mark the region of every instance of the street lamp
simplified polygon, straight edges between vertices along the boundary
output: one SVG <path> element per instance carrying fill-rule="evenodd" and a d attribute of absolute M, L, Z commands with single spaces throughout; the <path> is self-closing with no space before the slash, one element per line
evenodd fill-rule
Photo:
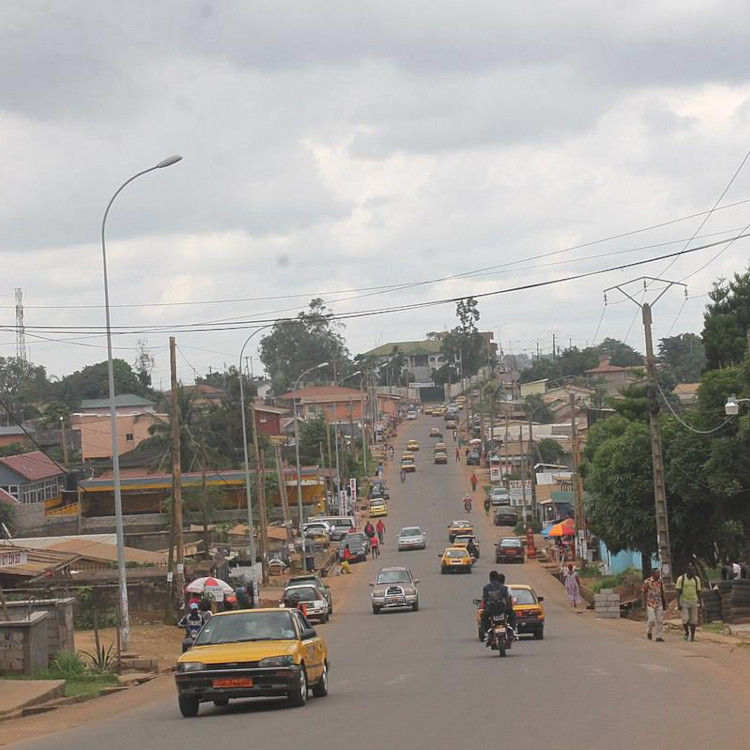
<path fill-rule="evenodd" d="M 174 154 L 153 166 L 137 173 L 124 182 L 115 192 L 107 205 L 103 216 L 101 228 L 101 238 L 106 329 L 108 385 L 110 408 L 110 424 L 112 448 L 113 477 L 117 555 L 121 648 L 128 651 L 130 630 L 127 584 L 124 550 L 124 531 L 117 432 L 117 419 L 113 359 L 109 289 L 105 234 L 107 217 L 115 200 L 125 187 L 138 178 L 150 172 L 170 166 L 180 161 L 182 157 Z"/>
<path fill-rule="evenodd" d="M 249 342 L 260 332 L 273 326 L 275 324 L 268 324 L 257 329 L 250 334 L 245 341 L 240 351 L 238 369 L 240 388 L 241 411 L 245 480 L 249 534 L 249 547 L 248 551 L 251 568 L 256 564 L 256 551 L 252 507 L 250 474 L 248 448 L 248 441 L 244 387 L 244 381 L 242 369 L 242 363 L 245 349 Z M 258 426 L 254 424 L 252 429 L 256 430 Z M 255 439 L 258 439 L 256 434 Z"/>
<path fill-rule="evenodd" d="M 295 439 L 296 469 L 297 504 L 298 506 L 298 529 L 301 534 L 301 528 L 303 521 L 303 512 L 300 459 L 299 450 L 299 438 L 296 395 L 293 400 L 294 435 Z M 294 384 L 293 393 L 296 393 L 300 381 L 308 374 L 314 371 L 328 366 L 329 362 L 322 362 L 306 370 L 298 376 Z"/>
<path fill-rule="evenodd" d="M 728 416 L 737 416 L 739 412 L 739 404 L 741 403 L 750 402 L 750 398 L 743 398 L 737 399 L 735 395 L 731 394 L 728 398 L 725 404 L 725 414 Z"/>
<path fill-rule="evenodd" d="M 337 493 L 338 491 L 337 503 L 340 512 L 343 516 L 343 512 L 341 496 L 341 475 L 339 457 L 339 447 L 338 424 L 336 415 L 337 407 L 337 402 L 334 402 L 334 426 L 335 448 L 336 471 L 337 479 Z M 357 370 L 338 381 L 337 386 L 339 386 L 347 380 L 358 375 L 361 375 L 361 370 Z M 353 434 L 351 436 L 351 440 L 355 440 Z"/>

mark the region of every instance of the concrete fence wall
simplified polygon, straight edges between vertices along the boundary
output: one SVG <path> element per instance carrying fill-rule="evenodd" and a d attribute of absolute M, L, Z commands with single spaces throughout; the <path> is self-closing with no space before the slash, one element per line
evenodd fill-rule
<path fill-rule="evenodd" d="M 47 639 L 47 651 L 49 659 L 59 651 L 74 651 L 74 610 L 75 600 L 72 596 L 53 599 L 31 599 L 20 601 L 8 601 L 7 605 L 11 619 L 20 619 L 27 618 L 31 613 L 46 612 L 49 616 L 46 627 Z"/>
<path fill-rule="evenodd" d="M 20 675 L 31 676 L 48 666 L 49 658 L 47 628 L 50 613 L 44 612 L 34 612 L 27 618 L 8 621 L 0 621 L 0 675 Z"/>

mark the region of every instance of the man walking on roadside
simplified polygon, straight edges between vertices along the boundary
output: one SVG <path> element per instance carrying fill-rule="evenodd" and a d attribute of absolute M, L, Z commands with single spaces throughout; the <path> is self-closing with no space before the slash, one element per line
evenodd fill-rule
<path fill-rule="evenodd" d="M 643 595 L 644 603 L 647 613 L 647 638 L 650 640 L 654 639 L 654 630 L 655 632 L 655 642 L 664 642 L 663 634 L 664 630 L 664 614 L 666 606 L 663 583 L 659 569 L 653 569 L 651 576 L 644 581 L 643 588 Z"/>
<path fill-rule="evenodd" d="M 476 492 L 477 487 L 478 483 L 478 478 L 477 478 L 475 473 L 473 473 L 470 479 L 471 489 L 472 487 L 472 492 Z"/>
<path fill-rule="evenodd" d="M 455 460 L 456 462 L 460 462 L 460 452 L 459 448 L 456 448 L 455 453 Z"/>
<path fill-rule="evenodd" d="M 377 536 L 381 545 L 384 543 L 385 525 L 382 520 L 383 519 L 379 519 L 376 525 Z"/>
<path fill-rule="evenodd" d="M 677 603 L 679 609 L 684 630 L 683 640 L 694 642 L 698 621 L 698 614 L 700 603 L 700 593 L 702 589 L 701 581 L 697 575 L 694 565 L 690 564 L 686 569 L 686 573 L 678 578 L 676 583 Z"/>

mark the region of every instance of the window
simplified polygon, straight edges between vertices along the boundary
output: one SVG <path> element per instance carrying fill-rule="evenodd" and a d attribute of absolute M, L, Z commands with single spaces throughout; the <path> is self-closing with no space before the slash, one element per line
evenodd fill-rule
<path fill-rule="evenodd" d="M 127 433 L 126 436 L 126 441 L 131 442 L 134 440 L 134 437 L 133 433 Z"/>

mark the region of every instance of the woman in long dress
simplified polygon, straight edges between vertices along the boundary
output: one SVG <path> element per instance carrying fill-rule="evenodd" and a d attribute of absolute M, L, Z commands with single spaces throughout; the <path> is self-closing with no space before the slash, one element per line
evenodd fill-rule
<path fill-rule="evenodd" d="M 573 564 L 574 563 L 569 563 L 564 573 L 564 584 L 567 596 L 572 607 L 578 607 L 582 601 L 579 576 Z"/>

